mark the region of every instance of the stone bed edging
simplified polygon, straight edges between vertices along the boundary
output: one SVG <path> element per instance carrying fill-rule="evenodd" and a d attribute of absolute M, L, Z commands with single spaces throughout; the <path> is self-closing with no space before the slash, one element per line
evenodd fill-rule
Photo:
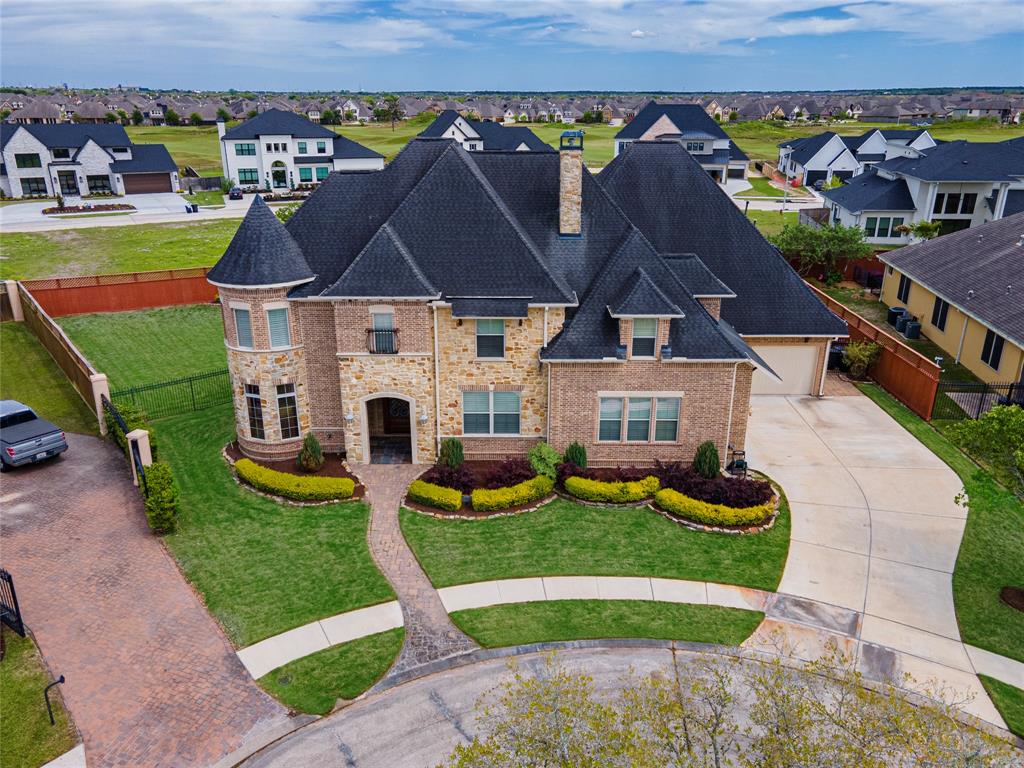
<path fill-rule="evenodd" d="M 551 502 L 557 497 L 558 493 L 553 493 L 527 507 L 513 510 L 497 510 L 491 513 L 481 513 L 473 515 L 460 514 L 459 512 L 447 512 L 442 510 L 432 511 L 419 508 L 429 506 L 419 502 L 412 502 L 420 506 L 410 506 L 407 502 L 407 492 L 401 498 L 399 506 L 425 516 L 442 520 L 459 520 L 480 521 L 503 517 L 510 517 L 529 512 L 537 511 Z"/>
<path fill-rule="evenodd" d="M 657 506 L 654 499 L 648 500 L 647 505 L 651 510 L 671 521 L 689 529 L 702 532 L 717 533 L 732 535 L 751 535 L 763 532 L 773 528 L 779 516 L 781 501 L 781 494 L 773 489 L 773 510 L 768 519 L 756 526 L 748 526 L 740 528 L 732 527 L 714 526 L 700 523 L 664 510 Z"/>
<path fill-rule="evenodd" d="M 316 501 L 300 501 L 269 493 L 256 488 L 239 478 L 235 469 L 235 460 L 227 453 L 227 444 L 221 450 L 222 457 L 229 466 L 231 477 L 238 486 L 254 494 L 284 505 L 300 507 L 311 507 L 353 503 L 364 501 L 366 497 L 353 497 Z M 347 463 L 343 463 L 344 468 L 351 473 Z"/>

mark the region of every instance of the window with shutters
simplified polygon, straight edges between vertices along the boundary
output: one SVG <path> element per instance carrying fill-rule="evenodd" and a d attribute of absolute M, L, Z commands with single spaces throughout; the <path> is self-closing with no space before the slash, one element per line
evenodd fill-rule
<path fill-rule="evenodd" d="M 520 419 L 521 401 L 519 392 L 503 391 L 468 391 L 463 393 L 463 432 L 467 435 L 518 435 L 520 430 Z"/>
<path fill-rule="evenodd" d="M 250 311 L 244 308 L 233 308 L 232 312 L 234 316 L 236 333 L 236 343 L 239 348 L 252 349 L 253 345 L 252 329 Z"/>
<path fill-rule="evenodd" d="M 282 439 L 290 439 L 299 437 L 300 432 L 297 411 L 297 404 L 294 384 L 283 384 L 276 387 L 279 418 Z"/>
<path fill-rule="evenodd" d="M 291 345 L 288 310 L 285 306 L 282 308 L 271 308 L 267 310 L 267 314 L 268 328 L 271 348 L 276 348 L 287 347 Z"/>
<path fill-rule="evenodd" d="M 245 394 L 249 425 L 250 437 L 261 440 L 265 439 L 265 433 L 262 404 L 259 385 L 257 384 L 245 384 Z"/>

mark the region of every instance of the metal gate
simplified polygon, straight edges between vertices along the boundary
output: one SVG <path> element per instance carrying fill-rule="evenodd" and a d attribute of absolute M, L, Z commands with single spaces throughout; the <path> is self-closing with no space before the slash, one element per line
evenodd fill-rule
<path fill-rule="evenodd" d="M 0 621 L 22 637 L 26 637 L 26 632 L 18 602 L 12 576 L 7 570 L 0 568 Z"/>

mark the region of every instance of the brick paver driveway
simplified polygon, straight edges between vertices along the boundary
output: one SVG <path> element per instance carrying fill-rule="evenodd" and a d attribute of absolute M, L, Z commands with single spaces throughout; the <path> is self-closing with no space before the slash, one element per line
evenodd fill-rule
<path fill-rule="evenodd" d="M 123 458 L 112 444 L 91 437 L 68 435 L 70 449 L 61 460 L 5 474 L 0 492 L 4 566 L 13 572 L 23 613 L 53 673 L 67 676 L 62 692 L 84 739 L 89 766 L 211 766 L 236 750 L 281 735 L 290 725 L 283 708 L 257 687 L 160 542 L 147 528 L 143 508 Z"/>

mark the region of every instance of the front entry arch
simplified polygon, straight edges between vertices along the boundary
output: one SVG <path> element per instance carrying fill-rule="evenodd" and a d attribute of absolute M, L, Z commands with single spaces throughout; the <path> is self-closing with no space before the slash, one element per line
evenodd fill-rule
<path fill-rule="evenodd" d="M 362 436 L 362 454 L 365 463 L 418 463 L 416 421 L 416 403 L 414 398 L 395 393 L 381 393 L 363 398 L 361 402 Z"/>

